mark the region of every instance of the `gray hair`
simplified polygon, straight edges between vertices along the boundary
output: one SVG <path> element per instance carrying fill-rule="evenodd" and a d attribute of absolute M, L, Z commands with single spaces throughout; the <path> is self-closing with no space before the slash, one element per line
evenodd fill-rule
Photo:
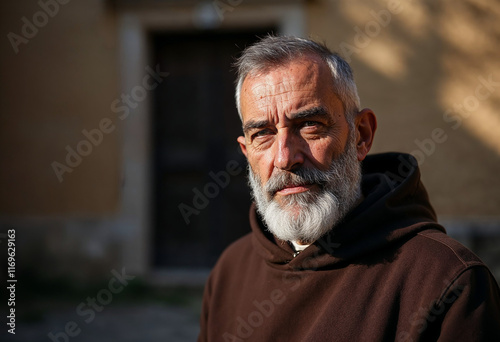
<path fill-rule="evenodd" d="M 359 110 L 360 102 L 352 71 L 348 63 L 338 55 L 330 51 L 326 46 L 311 40 L 290 36 L 273 36 L 269 35 L 253 45 L 246 48 L 236 62 L 237 76 L 235 98 L 239 116 L 242 119 L 240 100 L 240 95 L 243 82 L 248 75 L 267 71 L 271 68 L 281 65 L 308 54 L 313 54 L 318 56 L 327 63 L 331 70 L 335 92 L 343 105 L 347 121 L 351 123 L 355 115 Z"/>

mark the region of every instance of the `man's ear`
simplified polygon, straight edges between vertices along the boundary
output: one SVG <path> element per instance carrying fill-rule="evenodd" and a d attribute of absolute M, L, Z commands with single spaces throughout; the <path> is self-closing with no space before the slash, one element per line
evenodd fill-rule
<path fill-rule="evenodd" d="M 239 136 L 237 139 L 238 142 L 240 146 L 241 150 L 245 156 L 246 157 L 247 157 L 246 140 L 244 136 Z"/>
<path fill-rule="evenodd" d="M 371 149 L 377 125 L 376 117 L 373 111 L 369 108 L 365 108 L 359 112 L 356 116 L 355 121 L 356 133 L 357 137 L 356 141 L 357 155 L 359 161 L 364 160 L 366 156 Z"/>

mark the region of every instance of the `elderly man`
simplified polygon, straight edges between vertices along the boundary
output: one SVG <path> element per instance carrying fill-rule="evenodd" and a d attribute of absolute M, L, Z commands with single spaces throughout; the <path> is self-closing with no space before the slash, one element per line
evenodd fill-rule
<path fill-rule="evenodd" d="M 237 140 L 248 161 L 249 180 L 255 203 L 250 210 L 251 233 L 229 246 L 213 270 L 205 286 L 199 341 L 500 341 L 500 303 L 498 286 L 487 267 L 471 252 L 448 236 L 438 223 L 419 175 L 416 160 L 410 155 L 391 153 L 368 156 L 377 126 L 373 110 L 360 108 L 357 91 L 349 65 L 325 47 L 312 41 L 293 37 L 268 37 L 246 49 L 237 63 L 238 73 L 236 100 L 245 133 Z"/>

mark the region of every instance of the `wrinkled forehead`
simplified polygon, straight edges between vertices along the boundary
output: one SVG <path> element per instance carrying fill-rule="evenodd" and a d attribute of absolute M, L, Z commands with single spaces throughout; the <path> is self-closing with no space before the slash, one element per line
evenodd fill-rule
<path fill-rule="evenodd" d="M 333 84 L 330 70 L 326 64 L 318 57 L 312 56 L 305 57 L 274 68 L 248 75 L 244 80 L 241 91 L 241 102 L 242 112 L 244 117 L 249 113 L 262 110 L 268 110 L 280 106 L 299 107 L 305 105 L 309 101 L 319 102 L 326 99 L 333 94 Z"/>

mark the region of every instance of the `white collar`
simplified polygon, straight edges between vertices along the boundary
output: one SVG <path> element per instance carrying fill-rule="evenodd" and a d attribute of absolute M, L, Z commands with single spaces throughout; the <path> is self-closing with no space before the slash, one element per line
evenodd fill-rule
<path fill-rule="evenodd" d="M 290 241 L 292 244 L 296 252 L 299 253 L 305 249 L 311 245 L 306 245 L 298 244 L 298 243 L 294 241 Z"/>

